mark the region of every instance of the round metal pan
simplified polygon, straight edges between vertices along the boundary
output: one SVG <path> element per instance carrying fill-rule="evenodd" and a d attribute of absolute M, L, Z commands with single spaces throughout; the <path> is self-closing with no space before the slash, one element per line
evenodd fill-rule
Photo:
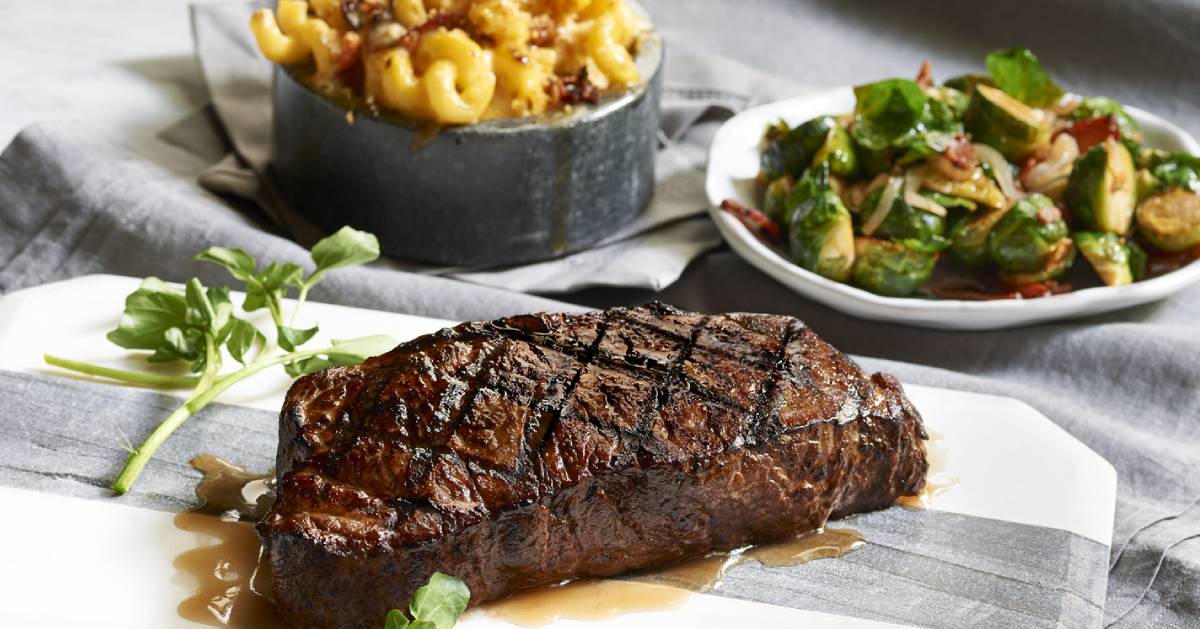
<path fill-rule="evenodd" d="M 575 107 L 571 112 L 445 128 L 433 133 L 401 118 L 347 109 L 306 86 L 286 68 L 276 66 L 273 89 L 273 129 L 271 173 L 288 204 L 329 231 L 348 224 L 377 234 L 384 252 L 393 257 L 444 265 L 505 265 L 547 259 L 585 249 L 631 221 L 643 210 L 653 192 L 663 48 L 660 34 L 651 31 L 640 42 L 637 59 L 643 83 L 625 93 L 606 96 L 596 105 Z"/>

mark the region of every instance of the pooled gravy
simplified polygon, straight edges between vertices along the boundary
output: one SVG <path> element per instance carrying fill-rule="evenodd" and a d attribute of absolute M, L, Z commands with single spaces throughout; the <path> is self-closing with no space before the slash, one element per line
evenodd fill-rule
<path fill-rule="evenodd" d="M 250 629 L 288 627 L 275 611 L 269 596 L 270 579 L 268 563 L 261 560 L 261 547 L 252 523 L 262 517 L 273 500 L 273 474 L 253 474 L 213 456 L 205 455 L 192 460 L 192 466 L 204 474 L 195 491 L 201 503 L 195 510 L 178 514 L 174 521 L 176 528 L 215 538 L 218 543 L 186 551 L 175 558 L 174 565 L 181 573 L 188 575 L 198 582 L 195 593 L 179 605 L 178 612 L 182 618 L 207 625 Z"/>
<path fill-rule="evenodd" d="M 947 452 L 941 435 L 927 431 L 929 437 L 926 443 L 926 453 L 929 467 L 924 488 L 920 493 L 914 496 L 905 496 L 898 499 L 897 504 L 907 509 L 922 510 L 929 508 L 935 497 L 945 491 L 956 487 L 959 483 L 958 479 L 945 473 L 945 460 Z"/>
<path fill-rule="evenodd" d="M 821 529 L 778 543 L 760 545 L 686 561 L 660 569 L 607 580 L 583 580 L 521 593 L 482 606 L 483 613 L 519 626 L 532 627 L 547 625 L 561 619 L 597 621 L 628 613 L 671 610 L 682 605 L 693 592 L 707 592 L 718 586 L 732 567 L 752 560 L 771 567 L 793 566 L 820 559 L 843 557 L 864 544 L 862 535 L 852 529 Z"/>
<path fill-rule="evenodd" d="M 176 515 L 175 525 L 183 530 L 213 537 L 218 543 L 184 552 L 175 559 L 175 568 L 199 582 L 193 595 L 178 606 L 180 617 L 207 625 L 248 629 L 288 627 L 275 611 L 271 601 L 269 565 L 262 559 L 261 546 L 252 525 L 263 516 L 273 500 L 273 474 L 254 474 L 210 455 L 195 458 L 191 464 L 204 475 L 195 491 L 202 504 L 194 510 Z M 841 557 L 864 545 L 862 535 L 852 529 L 825 528 L 778 543 L 754 546 L 682 562 L 663 568 L 605 580 L 585 579 L 519 593 L 481 606 L 475 611 L 525 627 L 548 625 L 560 619 L 599 621 L 630 613 L 671 610 L 682 605 L 693 592 L 707 592 L 718 586 L 731 568 L 751 560 L 770 567 L 793 566 L 820 559 Z"/>

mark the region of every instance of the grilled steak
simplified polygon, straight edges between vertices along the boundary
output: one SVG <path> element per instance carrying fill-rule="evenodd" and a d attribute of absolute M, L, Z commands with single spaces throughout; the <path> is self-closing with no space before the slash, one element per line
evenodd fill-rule
<path fill-rule="evenodd" d="M 744 545 L 790 537 L 851 513 L 883 508 L 922 489 L 926 468 L 922 421 L 893 377 L 866 374 L 795 318 L 753 314 L 699 315 L 656 304 L 587 314 L 539 314 L 465 324 L 408 342 L 359 366 L 331 369 L 296 381 L 281 412 L 278 500 L 259 528 L 273 570 L 276 607 L 299 627 L 379 627 L 387 610 L 404 607 L 412 592 L 437 570 L 466 580 L 474 603 L 575 577 L 602 577 Z"/>

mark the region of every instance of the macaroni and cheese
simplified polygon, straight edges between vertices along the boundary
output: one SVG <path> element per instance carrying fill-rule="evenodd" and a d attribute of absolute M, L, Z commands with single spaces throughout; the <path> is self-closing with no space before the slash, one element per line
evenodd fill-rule
<path fill-rule="evenodd" d="M 370 106 L 390 110 L 416 120 L 448 125 L 469 124 L 488 119 L 536 115 L 582 100 L 594 100 L 600 90 L 627 88 L 639 80 L 635 57 L 641 22 L 622 0 L 279 0 L 277 10 L 259 9 L 249 23 L 262 52 L 272 62 L 294 66 L 311 65 L 310 83 L 329 95 L 360 95 Z"/>

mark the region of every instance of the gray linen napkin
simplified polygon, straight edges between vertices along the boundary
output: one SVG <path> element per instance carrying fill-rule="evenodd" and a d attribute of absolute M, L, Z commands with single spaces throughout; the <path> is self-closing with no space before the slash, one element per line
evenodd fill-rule
<path fill-rule="evenodd" d="M 908 382 L 1013 396 L 1028 402 L 1113 463 L 1119 474 L 1118 503 L 1104 622 L 1105 626 L 1200 628 L 1200 372 L 1200 286 L 1164 302 L 1104 316 L 994 333 L 935 332 L 861 321 L 804 300 L 748 266 L 726 250 L 701 257 L 665 292 L 595 289 L 570 294 L 570 301 L 598 306 L 658 299 L 700 311 L 747 310 L 798 315 L 842 350 L 881 358 L 860 360 L 867 369 L 889 371 Z M 708 0 L 646 0 L 672 48 L 707 48 L 807 84 L 837 85 L 911 73 L 923 57 L 932 59 L 939 76 L 977 67 L 988 48 L 1020 44 L 1034 46 L 1063 82 L 1078 91 L 1109 94 L 1166 116 L 1200 134 L 1200 109 L 1194 96 L 1194 60 L 1200 56 L 1200 12 L 1194 2 L 1154 0 L 1133 3 L 1054 0 L 1026 5 L 969 3 L 802 0 L 760 0 L 739 4 Z M 211 141 L 206 152 L 165 143 L 128 144 L 89 124 L 54 122 L 27 128 L 0 156 L 0 293 L 82 274 L 104 272 L 182 280 L 196 273 L 209 282 L 223 279 L 217 271 L 187 260 L 190 253 L 213 244 L 241 246 L 263 257 L 303 262 L 304 251 L 251 208 L 236 209 L 194 182 L 225 150 Z M 454 319 L 487 318 L 528 310 L 574 306 L 453 280 L 398 271 L 381 264 L 334 275 L 313 297 L 322 301 Z M 23 486 L 33 478 L 63 486 L 79 483 L 60 473 L 81 460 L 74 447 L 25 428 L 31 418 L 10 403 L 0 410 L 5 444 L 24 440 L 45 466 L 23 473 L 9 450 L 0 451 L 0 484 Z M 188 455 L 227 446 L 215 432 L 178 445 Z M 0 397 L 23 400 L 31 385 L 0 381 Z M 51 401 L 74 395 L 65 382 Z"/>
<path fill-rule="evenodd" d="M 590 249 L 550 261 L 504 268 L 439 267 L 398 261 L 396 267 L 420 273 L 450 276 L 480 284 L 537 293 L 563 293 L 594 285 L 608 285 L 660 289 L 676 280 L 690 261 L 720 244 L 720 236 L 704 215 L 703 169 L 709 138 L 721 122 L 747 106 L 801 92 L 792 83 L 725 60 L 716 60 L 693 53 L 677 53 L 668 48 L 660 150 L 656 164 L 657 187 L 651 203 L 642 215 Z M 247 199 L 259 205 L 269 217 L 300 243 L 310 243 L 320 235 L 316 227 L 289 208 L 264 175 L 270 159 L 271 99 L 270 94 L 271 66 L 258 51 L 246 25 L 255 3 L 193 4 L 192 15 L 197 54 L 217 115 L 236 151 L 200 175 L 201 184 L 214 191 Z"/>

